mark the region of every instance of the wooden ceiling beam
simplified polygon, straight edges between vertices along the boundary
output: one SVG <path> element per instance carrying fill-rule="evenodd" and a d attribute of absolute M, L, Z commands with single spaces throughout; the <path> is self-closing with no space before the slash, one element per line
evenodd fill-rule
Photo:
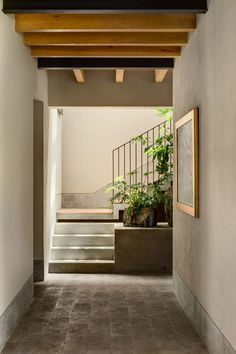
<path fill-rule="evenodd" d="M 70 57 L 62 58 L 44 58 L 38 58 L 38 69 L 59 69 L 68 70 L 80 68 L 87 69 L 114 69 L 119 68 L 140 69 L 147 68 L 151 69 L 160 68 L 174 68 L 174 59 L 166 58 L 96 58 L 98 57 L 90 58 L 68 58 Z"/>
<path fill-rule="evenodd" d="M 149 0 L 141 0 L 137 1 L 129 0 L 124 1 L 116 0 L 109 1 L 103 0 L 98 1 L 96 0 L 56 0 L 3 0 L 3 12 L 8 13 L 54 13 L 58 12 L 63 13 L 76 13 L 85 12 L 94 13 L 107 12 L 111 13 L 122 12 L 153 12 L 158 13 L 162 12 L 171 13 L 183 12 L 190 13 L 203 13 L 207 11 L 207 0 L 155 0 L 157 1 Z"/>
<path fill-rule="evenodd" d="M 124 79 L 125 70 L 123 69 L 117 69 L 116 72 L 116 83 L 121 83 L 119 84 L 123 83 Z"/>
<path fill-rule="evenodd" d="M 168 69 L 155 69 L 155 83 L 159 83 L 163 82 L 163 81 L 166 76 L 168 72 Z"/>
<path fill-rule="evenodd" d="M 179 57 L 181 53 L 181 48 L 172 46 L 173 47 L 108 47 L 78 47 L 70 46 L 66 47 L 60 46 L 50 46 L 52 47 L 44 46 L 36 46 L 31 49 L 33 57 L 93 57 L 133 57 L 168 58 L 172 58 Z"/>
<path fill-rule="evenodd" d="M 196 28 L 196 15 L 190 14 L 174 14 L 170 15 L 164 14 L 142 14 L 114 14 L 110 15 L 104 14 L 96 15 L 80 14 L 82 15 L 70 14 L 66 15 L 60 14 L 17 14 L 15 17 L 15 27 L 17 32 L 81 32 L 145 32 L 193 32 Z"/>
<path fill-rule="evenodd" d="M 24 44 L 30 46 L 50 46 L 54 45 L 61 46 L 59 45 L 68 46 L 138 46 L 179 46 L 186 45 L 188 41 L 188 33 L 169 32 L 157 33 L 141 33 L 131 32 L 127 33 L 123 32 L 119 33 L 112 33 L 108 32 L 94 33 L 65 32 L 63 33 L 24 33 Z"/>
<path fill-rule="evenodd" d="M 73 70 L 76 80 L 79 83 L 85 83 L 85 73 L 83 69 L 76 69 L 74 70 Z"/>

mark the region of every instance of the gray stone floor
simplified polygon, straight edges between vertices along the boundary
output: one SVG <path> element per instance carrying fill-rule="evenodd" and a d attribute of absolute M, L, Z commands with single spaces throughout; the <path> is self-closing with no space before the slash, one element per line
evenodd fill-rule
<path fill-rule="evenodd" d="M 23 354 L 39 353 L 92 354 L 108 353 L 139 354 L 206 354 L 207 352 L 199 337 L 179 306 L 172 291 L 172 278 L 149 276 L 99 275 L 52 275 L 46 283 L 35 284 L 35 299 L 15 330 L 2 353 Z"/>

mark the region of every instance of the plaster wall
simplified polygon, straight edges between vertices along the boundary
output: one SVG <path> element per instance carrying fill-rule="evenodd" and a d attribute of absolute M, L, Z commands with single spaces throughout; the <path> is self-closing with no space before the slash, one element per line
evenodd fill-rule
<path fill-rule="evenodd" d="M 236 2 L 232 0 L 210 0 L 209 5 L 209 12 L 205 15 L 199 15 L 197 30 L 190 37 L 189 44 L 182 52 L 181 58 L 176 60 L 174 72 L 174 102 L 175 122 L 194 107 L 200 107 L 200 219 L 195 219 L 175 209 L 174 214 L 174 266 L 175 270 L 189 288 L 215 324 L 234 349 L 236 349 L 236 283 L 235 279 L 236 267 L 235 251 L 236 247 L 236 221 L 235 216 L 236 206 L 236 161 L 235 157 L 236 143 L 236 101 L 235 97 L 236 87 L 236 43 L 235 39 L 236 9 Z M 208 328 L 204 330 L 206 337 Z"/>
<path fill-rule="evenodd" d="M 56 212 L 61 206 L 61 134 L 62 118 L 59 114 L 57 109 L 50 109 L 49 116 L 47 148 L 47 164 L 45 167 L 47 172 L 46 179 L 46 200 L 45 211 L 46 215 L 45 232 L 45 248 L 47 251 L 47 258 L 45 258 L 45 268 L 46 275 L 48 272 L 48 264 L 51 242 L 51 237 L 54 233 L 54 225 L 56 221 Z"/>
<path fill-rule="evenodd" d="M 2 315 L 17 294 L 31 277 L 33 272 L 33 101 L 36 84 L 36 65 L 30 55 L 30 51 L 23 45 L 21 36 L 14 31 L 14 18 L 0 13 L 0 128 L 0 316 Z M 2 8 L 2 0 L 0 0 L 0 8 Z"/>
<path fill-rule="evenodd" d="M 94 193 L 111 183 L 112 179 L 112 150 L 127 142 L 134 137 L 161 123 L 163 119 L 158 117 L 154 108 L 100 108 L 102 107 L 86 108 L 65 108 L 62 123 L 62 194 L 90 193 Z M 120 159 L 122 165 L 122 155 Z M 101 194 L 104 195 L 104 190 Z"/>
<path fill-rule="evenodd" d="M 156 106 L 172 106 L 172 73 L 170 70 L 163 83 L 157 84 L 154 81 L 154 70 L 125 70 L 124 84 L 117 84 L 115 81 L 115 70 L 85 70 L 86 81 L 82 84 L 77 83 L 72 70 L 53 70 L 49 72 L 49 105 L 53 107 L 64 106 L 64 107 L 91 106 L 97 107 L 128 106 L 143 106 L 147 107 Z"/>

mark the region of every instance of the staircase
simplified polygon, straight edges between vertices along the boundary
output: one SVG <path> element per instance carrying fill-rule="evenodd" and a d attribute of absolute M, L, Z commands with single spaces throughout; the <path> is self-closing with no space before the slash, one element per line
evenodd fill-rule
<path fill-rule="evenodd" d="M 57 216 L 58 220 L 55 226 L 54 234 L 52 238 L 52 243 L 50 256 L 49 273 L 108 273 L 113 271 L 114 263 L 114 232 L 115 224 L 112 211 L 92 210 L 68 210 L 59 212 Z"/>
<path fill-rule="evenodd" d="M 125 207 L 118 205 L 114 205 L 114 210 L 108 209 L 62 209 L 57 212 L 57 221 L 52 239 L 49 267 L 49 273 L 110 273 L 114 271 L 115 259 L 115 224 L 119 222 L 120 211 Z M 170 122 L 164 122 L 140 135 L 137 143 L 131 140 L 127 143 L 119 147 L 112 152 L 112 169 L 113 183 L 117 176 L 123 175 L 129 184 L 136 183 L 146 183 L 153 182 L 156 178 L 156 173 L 154 167 L 154 163 L 145 153 L 145 148 L 153 144 L 156 138 L 159 138 L 167 132 L 171 132 L 172 127 Z M 144 176 L 147 175 L 146 182 Z M 164 220 L 160 219 L 159 222 Z"/>

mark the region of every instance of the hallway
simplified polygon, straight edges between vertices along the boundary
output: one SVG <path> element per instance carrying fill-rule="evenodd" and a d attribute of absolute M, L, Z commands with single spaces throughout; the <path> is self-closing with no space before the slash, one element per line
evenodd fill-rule
<path fill-rule="evenodd" d="M 59 353 L 74 354 L 92 353 L 97 354 L 103 353 L 142 354 L 154 353 L 159 354 L 208 354 L 200 339 L 178 304 L 172 289 L 172 281 L 171 277 L 111 275 L 50 275 L 47 282 L 35 285 L 35 297 L 29 309 L 16 328 L 3 352 L 12 354 L 49 353 L 55 354 Z"/>

